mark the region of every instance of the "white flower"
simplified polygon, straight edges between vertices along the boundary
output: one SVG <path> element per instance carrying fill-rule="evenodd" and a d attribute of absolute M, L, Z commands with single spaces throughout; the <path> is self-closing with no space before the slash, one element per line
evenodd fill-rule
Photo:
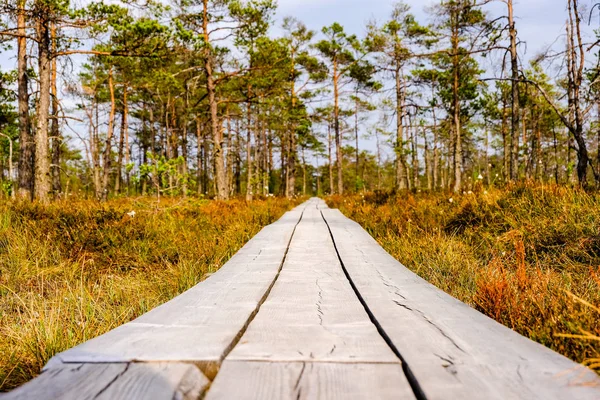
<path fill-rule="evenodd" d="M 453 203 L 454 200 L 452 199 L 454 198 L 450 198 L 449 201 L 451 203 Z"/>
<path fill-rule="evenodd" d="M 479 180 L 483 180 L 483 177 L 480 173 L 477 178 Z"/>
<path fill-rule="evenodd" d="M 136 213 L 135 211 L 129 211 L 131 212 L 127 213 L 128 216 L 132 218 L 135 217 Z"/>

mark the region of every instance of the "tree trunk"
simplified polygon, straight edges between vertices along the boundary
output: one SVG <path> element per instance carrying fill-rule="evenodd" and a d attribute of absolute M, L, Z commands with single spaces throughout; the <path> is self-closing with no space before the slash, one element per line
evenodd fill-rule
<path fill-rule="evenodd" d="M 437 125 L 436 108 L 436 104 L 434 104 L 432 109 L 433 127 L 434 138 L 433 161 L 433 187 L 436 191 L 440 186 L 440 165 L 439 142 L 439 134 Z"/>
<path fill-rule="evenodd" d="M 358 94 L 358 85 L 355 92 L 355 106 L 354 125 L 355 147 L 355 191 L 358 192 L 360 188 L 359 185 L 360 156 L 359 147 L 358 124 L 359 103 Z"/>
<path fill-rule="evenodd" d="M 410 129 L 411 135 L 411 156 L 413 176 L 412 177 L 413 184 L 412 185 L 414 191 L 417 191 L 420 187 L 420 179 L 419 181 L 420 173 L 420 168 L 418 156 L 418 129 L 416 125 Z"/>
<path fill-rule="evenodd" d="M 186 80 L 185 85 L 184 109 L 181 118 L 181 157 L 183 158 L 183 162 L 181 164 L 181 193 L 183 197 L 187 197 L 188 193 L 188 132 L 189 118 L 190 98 L 188 82 Z"/>
<path fill-rule="evenodd" d="M 316 177 L 317 193 L 316 193 L 319 197 L 321 194 L 321 174 L 319 171 L 319 159 L 317 154 L 316 159 L 316 170 L 317 172 Z"/>
<path fill-rule="evenodd" d="M 452 87 L 453 97 L 452 105 L 453 109 L 453 127 L 454 133 L 453 159 L 454 169 L 454 186 L 453 190 L 456 194 L 462 190 L 462 182 L 463 160 L 460 113 L 461 108 L 459 96 L 460 80 L 460 63 L 458 51 L 459 51 L 459 35 L 457 26 L 454 25 L 452 35 L 453 59 L 453 83 Z"/>
<path fill-rule="evenodd" d="M 198 195 L 204 194 L 204 178 L 203 155 L 203 138 L 200 120 L 199 116 L 196 120 L 196 128 L 197 150 L 197 176 L 196 174 L 197 182 L 197 191 Z"/>
<path fill-rule="evenodd" d="M 329 164 L 328 168 L 329 176 L 330 195 L 333 195 L 335 192 L 334 188 L 333 169 L 332 149 L 333 143 L 332 145 L 331 125 L 332 124 L 328 122 L 328 160 Z"/>
<path fill-rule="evenodd" d="M 521 111 L 522 112 L 521 119 L 521 125 L 520 123 L 523 148 L 523 158 L 521 162 L 524 167 L 525 173 L 525 178 L 528 179 L 527 174 L 527 170 L 529 166 L 529 148 L 528 150 L 529 144 L 527 138 L 527 108 L 523 107 Z"/>
<path fill-rule="evenodd" d="M 292 75 L 291 90 L 292 118 L 289 130 L 289 145 L 287 149 L 286 182 L 286 196 L 289 198 L 295 196 L 296 176 L 297 154 L 297 148 L 296 131 L 297 125 L 295 119 L 295 115 L 297 102 L 295 88 L 295 73 L 294 58 L 292 54 L 292 62 L 291 77 Z"/>
<path fill-rule="evenodd" d="M 518 180 L 518 164 L 519 142 L 519 76 L 518 65 L 517 42 L 517 34 L 515 26 L 512 0 L 507 0 L 510 43 L 511 65 L 512 80 L 511 83 L 511 139 L 510 164 L 510 179 L 514 181 Z"/>
<path fill-rule="evenodd" d="M 241 185 L 242 163 L 242 142 L 240 125 L 240 120 L 236 118 L 236 142 L 235 169 L 235 173 L 234 177 L 235 185 L 235 191 L 237 195 L 241 194 Z"/>
<path fill-rule="evenodd" d="M 52 149 L 51 177 L 52 181 L 52 191 L 55 198 L 59 196 L 62 190 L 61 185 L 61 151 L 62 139 L 60 135 L 58 113 L 59 105 L 57 89 L 57 61 L 56 57 L 52 57 L 52 81 L 51 85 L 52 101 L 52 114 L 51 127 Z M 52 53 L 56 53 L 56 27 L 53 22 L 51 25 L 51 33 Z"/>
<path fill-rule="evenodd" d="M 396 158 L 396 185 L 397 189 L 402 190 L 408 189 L 408 176 L 405 166 L 404 137 L 404 128 L 403 124 L 404 110 L 404 88 L 400 66 L 397 66 L 395 71 L 396 97 L 396 144 L 395 148 Z"/>
<path fill-rule="evenodd" d="M 423 128 L 424 150 L 425 172 L 426 174 L 427 188 L 430 193 L 433 189 L 433 175 L 431 157 L 431 151 L 429 147 L 429 142 L 427 137 L 427 133 L 425 128 Z"/>
<path fill-rule="evenodd" d="M 228 105 L 226 112 L 226 126 L 227 134 L 225 139 L 226 143 L 226 154 L 227 166 L 226 171 L 228 192 L 230 196 L 234 194 L 233 177 L 234 173 L 233 169 L 234 165 L 233 136 L 230 111 Z"/>
<path fill-rule="evenodd" d="M 246 199 L 247 201 L 251 201 L 253 198 L 253 176 L 252 153 L 252 129 L 251 131 L 252 122 L 251 107 L 249 101 L 247 104 L 247 113 L 246 117 L 247 121 L 247 135 L 246 148 L 247 170 L 247 176 Z"/>
<path fill-rule="evenodd" d="M 343 185 L 343 173 L 342 144 L 340 128 L 339 111 L 339 76 L 337 59 L 335 59 L 333 66 L 334 101 L 334 127 L 335 131 L 336 153 L 337 179 L 337 193 L 342 195 L 344 190 Z"/>
<path fill-rule="evenodd" d="M 207 137 L 210 132 L 203 132 L 203 139 L 202 143 L 203 151 L 202 149 L 203 157 L 202 156 L 203 168 L 202 166 L 203 173 L 202 180 L 203 178 L 203 190 L 205 195 L 209 195 L 210 191 L 209 189 L 210 179 L 211 181 L 210 174 L 209 164 L 210 154 L 210 142 Z"/>
<path fill-rule="evenodd" d="M 282 135 L 281 140 L 281 155 L 280 159 L 281 165 L 281 178 L 282 186 L 281 195 L 288 197 L 289 177 L 288 168 L 288 163 L 289 155 L 288 151 L 289 143 L 289 130 L 285 130 Z"/>
<path fill-rule="evenodd" d="M 381 191 L 381 185 L 382 181 L 381 176 L 381 147 L 379 135 L 379 132 L 376 128 L 375 132 L 376 140 L 376 146 L 377 154 L 376 152 L 377 160 L 377 189 Z"/>
<path fill-rule="evenodd" d="M 302 159 L 303 179 L 303 195 L 306 196 L 307 176 L 307 170 L 305 154 L 305 148 L 306 147 L 302 146 Z"/>
<path fill-rule="evenodd" d="M 37 124 L 35 138 L 35 181 L 34 188 L 35 198 L 44 203 L 49 201 L 49 195 L 51 187 L 49 154 L 48 130 L 48 126 L 50 103 L 51 79 L 50 28 L 50 10 L 45 6 L 38 2 L 40 9 L 36 10 L 39 14 L 37 18 L 36 28 L 38 40 L 38 53 L 39 97 L 37 111 Z"/>
<path fill-rule="evenodd" d="M 33 200 L 34 178 L 34 139 L 31 133 L 29 113 L 29 99 L 28 86 L 27 63 L 26 22 L 25 5 L 27 0 L 19 0 L 17 3 L 17 34 L 20 36 L 17 38 L 18 80 L 18 103 L 19 125 L 19 141 L 20 149 L 18 165 L 18 197 L 22 199 Z"/>
<path fill-rule="evenodd" d="M 208 0 L 203 0 L 203 30 L 205 45 L 205 58 L 204 63 L 207 82 L 206 85 L 208 97 L 210 112 L 211 129 L 213 141 L 213 160 L 215 172 L 216 195 L 218 200 L 225 200 L 229 198 L 225 169 L 225 162 L 222 147 L 222 132 L 219 126 L 218 107 L 216 96 L 216 87 L 213 72 L 213 56 L 210 44 L 209 31 L 208 24 L 209 20 L 208 11 Z"/>
<path fill-rule="evenodd" d="M 596 103 L 597 108 L 596 123 L 597 124 L 596 129 L 596 139 L 597 143 L 596 144 L 597 148 L 596 161 L 596 167 L 600 172 L 600 96 L 596 99 L 597 105 Z M 596 181 L 596 186 L 600 188 L 600 181 L 598 178 Z"/>
<path fill-rule="evenodd" d="M 491 181 L 491 173 L 489 155 L 489 131 L 487 128 L 485 131 L 485 169 L 486 179 L 488 187 L 490 187 L 492 182 Z"/>
<path fill-rule="evenodd" d="M 526 176 L 528 180 L 535 179 L 538 165 L 538 151 L 537 132 L 539 120 L 539 117 L 536 112 L 537 110 L 535 105 L 531 106 L 530 120 L 531 127 L 530 136 L 530 146 L 527 167 L 527 171 Z"/>
<path fill-rule="evenodd" d="M 559 176 L 558 155 L 558 143 L 555 126 L 552 127 L 553 137 L 553 151 L 555 168 L 554 169 L 554 174 L 555 182 L 558 186 L 559 182 Z"/>
<path fill-rule="evenodd" d="M 502 112 L 501 131 L 503 142 L 503 175 L 505 183 L 511 179 L 510 167 L 511 163 L 512 145 L 511 135 L 508 134 L 507 127 L 508 111 L 507 102 L 505 97 L 503 94 L 502 99 Z"/>
<path fill-rule="evenodd" d="M 89 117 L 91 122 L 90 131 L 91 138 L 90 143 L 90 149 L 93 167 L 92 173 L 92 177 L 94 185 L 94 194 L 96 199 L 100 199 L 102 190 L 101 186 L 100 167 L 100 144 L 98 128 L 99 130 L 99 114 L 97 96 L 97 92 L 94 91 Z"/>
<path fill-rule="evenodd" d="M 123 162 L 125 147 L 129 147 L 125 140 L 127 135 L 128 127 L 128 101 L 127 99 L 128 89 L 126 85 L 124 85 L 123 90 L 123 99 L 122 97 L 123 107 L 121 117 L 121 122 L 119 140 L 118 156 L 117 167 L 117 171 L 115 183 L 114 193 L 118 195 L 121 191 L 122 176 L 123 166 Z"/>
<path fill-rule="evenodd" d="M 113 70 L 112 68 L 109 70 L 108 81 L 111 105 L 108 123 L 107 137 L 106 138 L 103 159 L 103 165 L 102 188 L 101 199 L 105 202 L 108 198 L 108 188 L 110 173 L 111 163 L 112 140 L 114 133 L 114 124 L 116 108 L 116 103 L 114 91 Z"/>
<path fill-rule="evenodd" d="M 569 16 L 569 21 L 567 27 L 568 35 L 568 68 L 569 104 L 573 117 L 572 123 L 569 128 L 577 145 L 577 154 L 578 158 L 577 169 L 578 180 L 580 185 L 584 187 L 587 186 L 587 174 L 588 164 L 593 168 L 594 176 L 598 178 L 598 174 L 590 160 L 584 136 L 584 126 L 585 122 L 581 108 L 581 97 L 580 90 L 584 78 L 585 58 L 585 45 L 582 40 L 580 28 L 581 19 L 578 8 L 578 0 L 568 0 Z"/>

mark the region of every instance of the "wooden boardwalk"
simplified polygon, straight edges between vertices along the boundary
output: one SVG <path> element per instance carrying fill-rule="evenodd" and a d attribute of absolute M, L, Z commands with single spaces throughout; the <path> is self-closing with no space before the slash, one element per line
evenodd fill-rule
<path fill-rule="evenodd" d="M 275 400 L 284 399 L 545 399 L 600 400 L 600 380 L 597 375 L 560 355 L 513 332 L 425 282 L 393 259 L 357 224 L 327 207 L 322 200 L 312 199 L 265 228 L 215 274 L 187 292 L 131 322 L 54 357 L 38 378 L 7 394 L 0 396 L 1 400 L 26 399 L 238 399 Z"/>

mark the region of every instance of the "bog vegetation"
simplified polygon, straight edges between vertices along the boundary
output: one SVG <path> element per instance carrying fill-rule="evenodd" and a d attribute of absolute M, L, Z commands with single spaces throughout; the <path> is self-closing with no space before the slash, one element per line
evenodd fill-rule
<path fill-rule="evenodd" d="M 346 197 L 334 196 L 327 199 L 330 205 L 336 207 L 369 231 L 386 250 L 406 266 L 428 281 L 508 327 L 579 362 L 584 362 L 600 370 L 600 284 L 600 195 L 556 186 L 531 186 L 523 185 L 504 190 L 480 190 L 462 195 L 445 194 L 431 195 L 394 195 L 384 192 Z"/>
<path fill-rule="evenodd" d="M 278 218 L 295 203 L 283 199 L 257 200 L 250 206 L 245 201 L 163 200 L 157 210 L 155 200 L 141 199 L 113 200 L 103 204 L 87 201 L 56 202 L 49 206 L 24 203 L 0 204 L 0 391 L 10 389 L 36 376 L 48 360 L 55 354 L 125 323 L 188 289 L 216 270 L 264 226 Z"/>

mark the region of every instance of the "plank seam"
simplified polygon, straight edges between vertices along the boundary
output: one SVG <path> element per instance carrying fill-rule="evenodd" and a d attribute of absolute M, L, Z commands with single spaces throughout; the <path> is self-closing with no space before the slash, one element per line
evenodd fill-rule
<path fill-rule="evenodd" d="M 428 400 L 424 392 L 405 359 L 390 338 L 376 318 L 356 286 L 345 265 L 339 251 L 331 228 L 321 209 L 320 211 L 321 215 L 328 229 L 337 256 L 345 275 L 357 297 L 364 308 L 374 326 L 376 327 L 378 332 L 395 355 L 400 359 L 403 371 L 417 400 Z"/>
<path fill-rule="evenodd" d="M 303 217 L 306 206 L 302 211 L 300 216 L 293 229 L 286 247 L 283 257 L 276 275 L 271 283 L 258 303 L 256 307 L 249 317 L 244 325 L 230 344 L 225 350 L 219 362 L 217 369 L 217 371 L 212 380 L 216 379 L 218 372 L 222 363 L 237 345 L 260 310 L 261 307 L 267 299 L 271 292 L 280 275 L 284 265 L 294 236 L 297 228 L 303 218 Z"/>

